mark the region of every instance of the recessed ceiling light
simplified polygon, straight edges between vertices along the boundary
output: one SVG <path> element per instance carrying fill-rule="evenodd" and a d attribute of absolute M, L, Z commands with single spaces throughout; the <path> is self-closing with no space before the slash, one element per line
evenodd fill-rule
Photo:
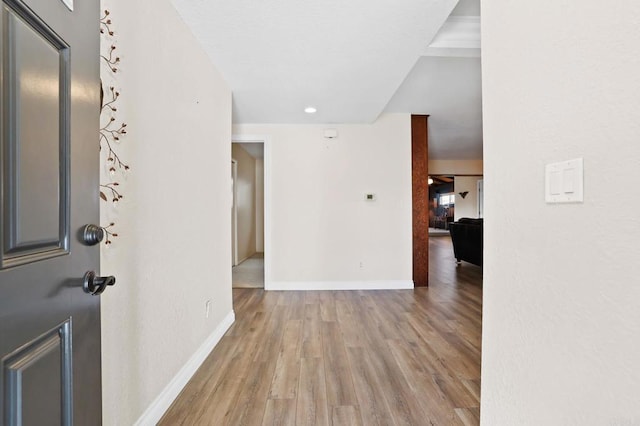
<path fill-rule="evenodd" d="M 317 112 L 317 109 L 315 107 L 309 106 L 310 107 L 306 107 L 304 110 L 305 113 L 312 114 Z"/>

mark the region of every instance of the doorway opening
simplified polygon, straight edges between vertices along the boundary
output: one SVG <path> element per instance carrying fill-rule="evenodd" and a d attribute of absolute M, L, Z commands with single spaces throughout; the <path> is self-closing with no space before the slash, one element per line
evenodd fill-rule
<path fill-rule="evenodd" d="M 237 142 L 233 140 L 232 145 L 232 175 L 233 197 L 231 225 L 232 237 L 232 288 L 265 288 L 265 214 L 264 203 L 265 199 L 264 158 L 264 143 L 254 142 Z"/>
<path fill-rule="evenodd" d="M 428 181 L 429 185 L 429 236 L 449 236 L 449 224 L 454 222 L 456 197 L 454 190 L 454 176 L 438 175 L 434 175 L 429 177 Z"/>

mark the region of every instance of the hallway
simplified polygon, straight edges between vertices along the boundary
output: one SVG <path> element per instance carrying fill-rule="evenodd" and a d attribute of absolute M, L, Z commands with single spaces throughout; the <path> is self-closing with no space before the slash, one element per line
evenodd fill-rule
<path fill-rule="evenodd" d="M 264 288 L 264 253 L 257 253 L 255 254 L 238 265 L 232 268 L 232 288 Z"/>
<path fill-rule="evenodd" d="M 482 269 L 467 263 L 455 266 L 450 238 L 430 239 L 431 258 L 430 287 L 411 290 L 377 291 L 274 292 L 252 289 L 237 289 L 233 292 L 236 321 L 162 419 L 160 425 L 258 425 L 262 424 L 301 425 L 381 425 L 404 424 L 422 425 L 479 424 Z"/>

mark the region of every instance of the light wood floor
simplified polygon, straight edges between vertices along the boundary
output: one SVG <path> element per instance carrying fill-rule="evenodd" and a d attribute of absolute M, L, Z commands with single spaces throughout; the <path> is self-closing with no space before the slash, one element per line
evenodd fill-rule
<path fill-rule="evenodd" d="M 467 263 L 457 266 L 453 257 L 450 238 L 431 238 L 430 287 L 413 290 L 383 291 L 274 292 L 252 289 L 234 289 L 236 321 L 159 423 L 163 425 L 451 425 L 459 424 L 477 425 L 479 421 L 482 288 L 480 268 Z"/>

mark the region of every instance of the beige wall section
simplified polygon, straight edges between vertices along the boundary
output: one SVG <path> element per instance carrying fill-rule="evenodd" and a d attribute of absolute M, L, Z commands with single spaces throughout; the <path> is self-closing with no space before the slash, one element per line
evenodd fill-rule
<path fill-rule="evenodd" d="M 232 158 L 237 161 L 236 201 L 237 207 L 237 236 L 238 264 L 255 254 L 256 250 L 256 160 L 240 145 L 232 143 Z"/>
<path fill-rule="evenodd" d="M 256 167 L 255 171 L 256 177 L 256 230 L 256 252 L 264 252 L 264 159 L 256 159 Z"/>
<path fill-rule="evenodd" d="M 168 0 L 106 0 L 102 5 L 111 12 L 122 62 L 117 84 L 122 93 L 118 118 L 127 122 L 129 134 L 119 146 L 123 156 L 131 165 L 131 173 L 124 183 L 125 198 L 118 208 L 117 229 L 120 236 L 102 256 L 102 273 L 117 276 L 117 284 L 102 296 L 103 400 L 103 422 L 105 426 L 133 424 L 231 311 L 230 224 L 231 91 Z M 205 318 L 205 300 L 212 302 L 210 318 Z M 140 31 L 141 26 L 159 30 Z"/>
<path fill-rule="evenodd" d="M 456 221 L 463 217 L 470 218 L 475 218 L 479 217 L 478 212 L 478 201 L 477 184 L 478 180 L 482 179 L 482 176 L 456 176 L 454 182 L 455 204 L 455 219 Z M 469 193 L 464 198 L 459 194 L 465 191 Z"/>
<path fill-rule="evenodd" d="M 481 419 L 483 425 L 640 425 L 640 367 L 640 284 L 640 233 L 638 184 L 640 180 L 640 85 L 637 80 L 640 73 L 640 2 L 628 0 L 611 5 L 598 0 L 584 0 L 579 2 L 494 0 L 482 2 L 482 55 L 485 181 L 485 233 Z M 546 204 L 544 198 L 544 167 L 548 163 L 584 157 L 584 204 Z M 603 218 L 611 218 L 618 225 L 615 233 Z"/>
<path fill-rule="evenodd" d="M 279 282 L 389 280 L 412 280 L 411 229 L 411 139 L 410 116 L 405 114 L 387 114 L 380 117 L 375 123 L 367 125 L 330 125 L 340 133 L 338 139 L 325 139 L 323 135 L 326 125 L 234 125 L 234 134 L 266 135 L 271 139 L 272 225 L 272 280 Z M 365 202 L 365 192 L 374 192 L 378 199 L 374 202 Z"/>
<path fill-rule="evenodd" d="M 483 175 L 483 160 L 430 160 L 428 164 L 430 175 L 455 175 L 459 174 L 478 175 Z"/>

